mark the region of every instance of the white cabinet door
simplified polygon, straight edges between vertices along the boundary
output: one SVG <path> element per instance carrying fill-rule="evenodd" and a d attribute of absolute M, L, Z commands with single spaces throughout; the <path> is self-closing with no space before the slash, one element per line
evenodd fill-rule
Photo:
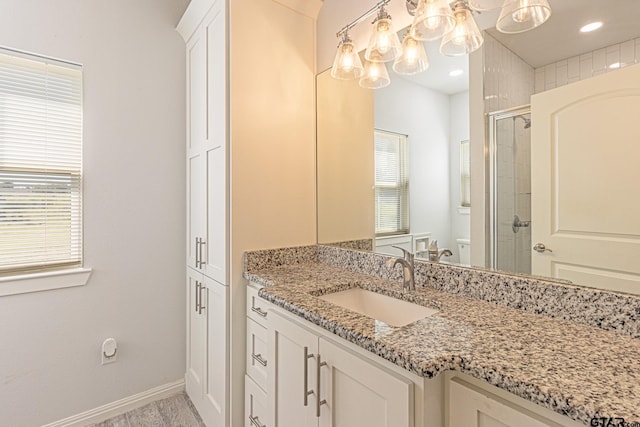
<path fill-rule="evenodd" d="M 268 388 L 267 393 L 270 418 L 266 424 L 270 427 L 308 427 L 317 426 L 318 421 L 315 414 L 316 400 L 316 362 L 318 343 L 318 337 L 309 331 L 271 312 L 268 322 Z"/>
<path fill-rule="evenodd" d="M 206 342 L 206 314 L 200 307 L 200 301 L 205 291 L 203 289 L 203 275 L 187 267 L 187 344 L 186 361 L 185 388 L 187 393 L 191 398 L 198 410 L 200 409 L 200 402 L 202 399 L 206 374 L 206 359 L 207 355 Z"/>
<path fill-rule="evenodd" d="M 319 348 L 322 374 L 320 384 L 317 388 L 320 394 L 320 400 L 327 400 L 321 407 L 319 427 L 413 427 L 413 382 L 364 360 L 359 356 L 320 337 Z"/>
<path fill-rule="evenodd" d="M 465 385 L 453 378 L 450 383 L 449 394 L 449 427 L 555 427 L 559 425 L 502 399 L 492 396 L 473 387 Z"/>
<path fill-rule="evenodd" d="M 268 324 L 269 345 L 268 370 L 268 399 L 271 416 L 268 427 L 414 427 L 413 383 L 407 379 L 369 362 L 347 350 L 274 313 L 270 313 Z"/>
<path fill-rule="evenodd" d="M 227 287 L 205 276 L 204 277 L 203 309 L 206 313 L 207 326 L 206 337 L 207 348 L 206 371 L 206 379 L 203 385 L 203 402 L 201 416 L 209 427 L 226 426 L 226 396 L 227 382 L 226 378 L 227 364 L 227 350 L 228 346 L 226 328 Z"/>

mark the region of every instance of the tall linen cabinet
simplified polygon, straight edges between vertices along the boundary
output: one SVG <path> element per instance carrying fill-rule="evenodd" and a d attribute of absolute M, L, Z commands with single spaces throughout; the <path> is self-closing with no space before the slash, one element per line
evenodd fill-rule
<path fill-rule="evenodd" d="M 208 427 L 244 425 L 243 415 L 246 338 L 246 281 L 242 278 L 244 250 L 312 244 L 316 241 L 315 191 L 315 24 L 322 0 L 192 0 L 177 27 L 186 43 L 187 124 L 186 135 L 187 196 L 186 289 L 186 358 L 185 389 Z"/>

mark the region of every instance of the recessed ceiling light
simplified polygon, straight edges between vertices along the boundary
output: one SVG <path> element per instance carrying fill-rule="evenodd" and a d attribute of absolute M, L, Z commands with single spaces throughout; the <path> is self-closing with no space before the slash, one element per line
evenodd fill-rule
<path fill-rule="evenodd" d="M 615 62 L 617 63 L 613 63 L 608 66 L 609 69 L 616 69 L 621 68 L 622 64 L 619 62 Z"/>
<path fill-rule="evenodd" d="M 449 73 L 450 76 L 454 77 L 462 75 L 464 72 L 463 70 L 459 69 L 458 70 L 454 70 Z"/>
<path fill-rule="evenodd" d="M 603 23 L 599 21 L 595 22 L 594 22 L 587 24 L 580 28 L 580 32 L 585 33 L 591 32 L 596 30 L 602 27 Z"/>

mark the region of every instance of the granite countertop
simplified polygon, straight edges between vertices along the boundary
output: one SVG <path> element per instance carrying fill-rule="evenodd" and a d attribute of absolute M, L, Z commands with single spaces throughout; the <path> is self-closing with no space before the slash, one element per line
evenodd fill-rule
<path fill-rule="evenodd" d="M 317 262 L 306 262 L 301 264 L 274 266 L 245 272 L 245 278 L 266 287 L 260 290 L 260 297 L 422 377 L 431 378 L 447 370 L 455 370 L 486 381 L 491 384 L 588 425 L 592 417 L 623 417 L 627 423 L 640 422 L 640 340 L 621 334 L 568 321 L 530 313 L 422 286 L 411 292 L 403 293 L 400 282 L 351 271 Z M 435 315 L 401 327 L 393 327 L 322 300 L 317 296 L 357 286 L 440 309 Z"/>

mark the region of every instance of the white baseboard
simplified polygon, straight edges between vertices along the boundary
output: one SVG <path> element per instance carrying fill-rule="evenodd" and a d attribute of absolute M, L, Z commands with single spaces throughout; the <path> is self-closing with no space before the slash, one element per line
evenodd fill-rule
<path fill-rule="evenodd" d="M 184 380 L 182 379 L 177 381 L 165 384 L 145 391 L 110 403 L 70 417 L 48 424 L 41 427 L 83 427 L 89 424 L 97 423 L 145 405 L 154 401 L 174 395 L 184 391 Z"/>

